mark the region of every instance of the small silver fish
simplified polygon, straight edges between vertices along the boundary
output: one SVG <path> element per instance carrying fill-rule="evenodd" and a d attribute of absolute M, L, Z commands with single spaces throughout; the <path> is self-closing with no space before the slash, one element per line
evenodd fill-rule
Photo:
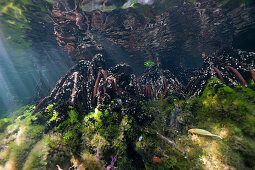
<path fill-rule="evenodd" d="M 197 134 L 207 136 L 211 136 L 220 137 L 218 138 L 222 139 L 222 137 L 218 135 L 213 134 L 208 131 L 201 129 L 189 129 L 188 132 L 195 134 Z"/>

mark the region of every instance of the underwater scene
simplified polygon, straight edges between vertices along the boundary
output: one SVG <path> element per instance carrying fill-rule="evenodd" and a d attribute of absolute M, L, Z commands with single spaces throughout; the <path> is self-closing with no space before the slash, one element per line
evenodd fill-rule
<path fill-rule="evenodd" d="M 255 0 L 0 0 L 0 170 L 187 170 L 255 170 Z"/>

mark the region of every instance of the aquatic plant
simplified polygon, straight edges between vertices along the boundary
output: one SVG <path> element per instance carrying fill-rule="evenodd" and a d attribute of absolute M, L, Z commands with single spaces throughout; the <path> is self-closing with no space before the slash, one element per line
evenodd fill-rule
<path fill-rule="evenodd" d="M 1 31 L 3 31 L 5 40 L 11 45 L 13 45 L 16 49 L 12 51 L 10 50 L 8 51 L 12 54 L 19 54 L 19 55 L 25 51 L 28 51 L 28 48 L 31 47 L 32 43 L 33 43 L 31 37 L 35 36 L 37 35 L 31 35 L 31 28 L 32 30 L 31 22 L 34 19 L 31 19 L 33 15 L 31 15 L 30 10 L 34 10 L 35 9 L 43 15 L 46 11 L 46 8 L 42 5 L 40 5 L 46 2 L 44 1 L 40 2 L 36 4 L 32 2 L 34 1 L 28 0 L 22 0 L 18 1 L 12 0 L 2 0 L 0 4 L 0 11 L 1 27 Z M 24 59 L 23 62 L 25 61 Z"/>
<path fill-rule="evenodd" d="M 3 149 L 2 148 L 1 153 L 3 156 L 5 161 L 1 163 L 4 164 L 5 162 L 5 167 L 11 166 L 13 170 L 14 169 L 21 169 L 30 151 L 37 142 L 38 141 L 42 138 L 44 126 L 31 124 L 31 121 L 35 118 L 32 115 L 33 110 L 34 106 L 28 106 L 26 111 L 25 109 L 23 113 L 21 113 L 15 114 L 14 117 L 13 124 L 8 125 L 0 136 L 4 139 L 1 141 L 1 145 L 9 149 Z"/>
<path fill-rule="evenodd" d="M 254 133 L 254 125 L 255 118 L 254 107 L 255 107 L 253 98 L 255 95 L 254 91 L 250 89 L 243 86 L 239 86 L 232 88 L 227 86 L 223 84 L 218 80 L 214 79 L 208 82 L 207 86 L 202 95 L 195 104 L 195 110 L 197 126 L 204 129 L 211 129 L 224 138 L 224 141 L 217 143 L 217 150 L 219 158 L 221 162 L 234 167 L 241 169 L 245 166 L 249 166 L 250 167 L 255 166 L 249 160 L 255 156 L 252 154 L 247 150 L 254 148 L 255 146 L 251 139 Z M 209 165 L 212 159 L 206 156 L 205 157 L 205 164 Z M 230 153 L 231 158 L 228 158 L 228 156 L 223 156 L 226 151 Z M 249 155 L 246 159 L 240 158 L 245 155 Z M 240 148 L 241 144 L 245 149 L 241 149 L 241 156 L 240 153 Z M 237 140 L 238 141 L 240 145 L 236 145 Z M 204 123 L 206 119 L 207 123 Z"/>
<path fill-rule="evenodd" d="M 100 154 L 101 159 L 106 159 L 106 160 L 110 158 L 110 153 L 113 153 L 119 150 L 118 155 L 117 167 L 121 169 L 127 166 L 131 167 L 130 162 L 126 162 L 126 160 L 133 159 L 126 155 L 129 151 L 125 149 L 127 149 L 129 145 L 132 145 L 133 140 L 137 139 L 139 131 L 136 127 L 132 128 L 133 127 L 134 119 L 132 122 L 132 118 L 127 115 L 123 115 L 120 110 L 120 112 L 116 112 L 111 109 L 113 104 L 106 107 L 102 105 L 95 109 L 95 112 L 91 112 L 88 116 L 85 116 L 84 120 L 85 126 L 84 131 L 83 142 L 89 144 L 90 148 L 83 148 L 87 151 L 96 151 L 98 146 L 99 141 L 101 142 L 100 146 L 102 147 Z M 113 162 L 109 164 L 112 166 Z"/>
<path fill-rule="evenodd" d="M 119 64 L 107 69 L 102 53 L 106 55 L 105 44 L 113 47 L 117 46 L 126 53 L 134 58 L 151 48 L 154 56 L 168 55 L 174 49 L 180 52 L 180 48 L 176 47 L 175 43 L 184 48 L 178 55 L 184 55 L 182 51 L 194 51 L 189 40 L 195 37 L 189 33 L 194 31 L 196 37 L 205 37 L 201 46 L 207 42 L 217 44 L 225 39 L 232 39 L 237 28 L 233 26 L 229 17 L 222 19 L 219 15 L 222 9 L 219 4 L 231 3 L 227 1 L 202 2 L 191 4 L 177 0 L 167 1 L 157 1 L 151 6 L 147 5 L 143 8 L 136 0 L 130 1 L 132 8 L 107 12 L 98 10 L 88 12 L 84 7 L 85 1 L 75 0 L 71 8 L 68 4 L 72 1 L 54 1 L 46 0 L 52 4 L 48 8 L 50 18 L 54 23 L 54 33 L 58 42 L 69 54 L 72 60 L 79 61 L 64 75 L 59 79 L 51 93 L 40 101 L 36 107 L 30 105 L 9 118 L 0 120 L 0 144 L 1 168 L 24 169 L 43 169 L 66 168 L 102 169 L 103 167 L 125 169 L 235 169 L 254 168 L 254 154 L 255 92 L 254 82 L 249 81 L 254 78 L 254 54 L 238 50 L 229 50 L 227 54 L 221 51 L 216 54 L 208 55 L 202 54 L 205 59 L 202 67 L 190 81 L 184 89 L 183 85 L 190 76 L 186 72 L 180 80 L 169 70 L 163 70 L 159 62 L 155 63 L 149 60 L 144 63 L 147 68 L 145 72 L 138 77 L 134 75 L 130 66 L 126 64 Z M 29 17 L 20 6 L 18 2 L 11 0 L 10 3 L 4 0 L 4 8 L 0 7 L 3 16 L 7 16 L 6 24 L 17 25 L 17 20 L 23 21 L 26 26 L 31 26 Z M 218 31 L 217 24 L 224 28 L 225 20 L 230 20 L 227 31 Z M 124 1 L 111 1 L 115 6 L 119 7 L 123 5 Z M 222 32 L 229 36 L 213 35 L 214 31 Z M 100 5 L 107 6 L 110 1 L 99 1 Z M 83 61 L 92 55 L 97 54 L 91 61 Z M 28 0 L 20 1 L 29 6 L 32 1 Z M 186 37 L 186 41 L 180 41 L 175 37 Z M 8 13 L 16 20 L 8 19 Z M 220 136 L 223 140 L 211 137 Z M 224 46 L 231 43 L 223 41 Z M 186 15 L 193 11 L 195 15 Z M 102 32 L 104 41 L 100 40 Z M 219 79 L 211 78 L 216 75 Z M 140 60 L 141 67 L 144 60 Z"/>
<path fill-rule="evenodd" d="M 5 132 L 5 128 L 6 129 L 8 125 L 12 123 L 12 119 L 6 118 L 2 118 L 4 119 L 0 119 L 0 132 L 1 134 L 4 130 Z"/>
<path fill-rule="evenodd" d="M 184 99 L 173 95 L 166 97 L 164 101 L 152 100 L 143 102 L 139 111 L 131 112 L 130 108 L 139 106 L 132 103 L 120 103 L 114 100 L 106 104 L 100 104 L 92 112 L 84 114 L 71 105 L 59 113 L 58 108 L 60 104 L 48 104 L 46 115 L 40 118 L 40 112 L 32 114 L 35 106 L 29 106 L 17 113 L 11 118 L 2 120 L 1 146 L 8 146 L 8 150 L 0 149 L 0 155 L 4 158 L 1 162 L 3 167 L 11 166 L 18 169 L 23 168 L 34 168 L 41 167 L 42 169 L 53 168 L 58 165 L 62 168 L 76 167 L 98 169 L 110 165 L 122 169 L 127 167 L 145 169 L 166 169 L 213 168 L 217 167 L 224 168 L 237 168 L 241 169 L 254 167 L 252 160 L 255 156 L 253 152 L 255 145 L 253 138 L 255 131 L 254 127 L 255 117 L 255 100 L 254 82 L 249 83 L 246 87 L 241 85 L 232 87 L 225 85 L 218 78 L 209 80 L 201 96 Z M 222 137 L 222 139 L 188 133 L 188 129 L 203 129 Z M 151 119 L 141 120 L 138 115 L 143 112 L 147 113 L 142 116 L 152 117 Z M 52 127 L 44 132 L 45 125 Z M 118 152 L 118 156 L 111 159 Z M 65 118 L 59 119 L 62 114 Z"/>
<path fill-rule="evenodd" d="M 153 61 L 149 60 L 145 62 L 144 63 L 144 64 L 146 67 L 150 67 L 155 64 Z"/>
<path fill-rule="evenodd" d="M 217 79 L 213 79 L 208 81 L 206 88 L 200 97 L 195 97 L 182 101 L 169 97 L 162 103 L 151 102 L 144 106 L 150 109 L 155 117 L 149 128 L 150 133 L 143 134 L 142 140 L 136 144 L 138 150 L 143 149 L 149 152 L 145 155 L 154 155 L 161 159 L 161 163 L 156 163 L 152 164 L 146 161 L 146 167 L 163 168 L 169 169 L 170 168 L 187 169 L 196 167 L 209 169 L 218 167 L 223 168 L 233 168 L 243 169 L 245 166 L 250 168 L 254 166 L 250 159 L 255 156 L 250 152 L 255 146 L 253 141 L 254 125 L 255 118 L 254 109 L 255 105 L 254 100 L 254 90 L 241 86 L 237 86 L 232 88 L 223 84 Z M 221 136 L 223 140 L 219 139 L 194 135 L 190 135 L 187 131 L 191 128 L 199 128 L 209 130 L 214 134 Z M 157 138 L 154 131 L 158 131 L 165 136 Z M 169 114 L 177 105 L 179 111 L 174 114 Z M 178 126 L 173 126 L 172 122 L 176 122 Z M 183 152 L 180 152 L 180 147 Z M 151 160 L 153 158 L 146 158 Z"/>
<path fill-rule="evenodd" d="M 24 14 L 24 10 L 21 8 L 24 2 L 18 3 L 19 4 L 12 2 L 14 1 L 2 1 L 0 7 L 0 18 L 6 18 L 2 20 L 3 22 L 3 26 L 2 28 L 5 33 L 6 39 L 8 40 L 12 40 L 9 42 L 15 43 L 13 44 L 17 47 L 23 47 L 28 48 L 31 44 L 33 42 L 25 40 L 25 32 L 29 29 L 31 29 L 30 25 L 29 27 L 29 22 Z"/>
<path fill-rule="evenodd" d="M 76 166 L 87 167 L 91 160 L 91 167 L 105 167 L 111 163 L 110 156 L 118 153 L 118 159 L 115 166 L 121 169 L 125 167 L 144 168 L 187 169 L 195 167 L 236 167 L 241 168 L 254 166 L 252 162 L 241 160 L 245 156 L 254 157 L 250 151 L 255 147 L 251 137 L 255 134 L 254 125 L 254 82 L 248 83 L 246 87 L 241 85 L 229 86 L 217 78 L 208 79 L 200 96 L 187 97 L 181 90 L 182 86 L 178 86 L 179 83 L 170 72 L 162 70 L 156 65 L 149 68 L 141 77 L 139 84 L 135 82 L 135 77 L 131 75 L 130 67 L 126 65 L 118 65 L 108 70 L 103 70 L 104 61 L 101 55 L 97 55 L 92 62 L 81 62 L 74 67 L 63 77 L 59 81 L 49 96 L 43 99 L 36 107 L 30 106 L 17 113 L 13 120 L 7 124 L 3 123 L 3 133 L 2 138 L 9 141 L 8 131 L 12 133 L 11 141 L 15 138 L 16 142 L 6 142 L 14 151 L 3 152 L 4 160 L 2 164 L 9 164 L 9 160 L 14 162 L 13 166 L 20 168 L 24 166 L 29 167 L 30 161 L 32 166 L 53 167 L 52 159 L 57 160 L 53 162 L 61 167 Z M 188 129 L 203 129 L 211 132 L 209 136 L 216 135 L 221 136 L 224 140 L 188 134 Z M 42 154 L 45 159 L 40 159 L 40 155 L 36 154 L 37 148 L 46 148 Z M 81 75 L 90 75 L 85 82 L 79 82 Z M 229 152 L 235 158 L 233 163 L 224 153 Z M 56 153 L 57 146 L 53 142 L 59 143 L 61 154 Z M 30 131 L 34 137 L 32 141 L 26 136 Z M 82 84 L 86 84 L 87 90 L 83 92 Z M 212 157 L 210 153 L 212 145 L 214 147 Z M 247 147 L 240 148 L 238 143 Z M 82 96 L 87 97 L 81 103 Z M 18 158 L 24 153 L 25 158 Z M 31 141 L 23 144 L 23 140 Z M 96 156 L 99 148 L 101 153 Z M 21 163 L 27 159 L 27 164 Z M 68 158 L 62 159 L 63 154 Z M 37 128 L 38 132 L 31 129 Z M 75 161 L 70 161 L 72 156 Z M 15 133 L 21 134 L 15 137 Z M 216 165 L 211 165 L 214 161 Z"/>

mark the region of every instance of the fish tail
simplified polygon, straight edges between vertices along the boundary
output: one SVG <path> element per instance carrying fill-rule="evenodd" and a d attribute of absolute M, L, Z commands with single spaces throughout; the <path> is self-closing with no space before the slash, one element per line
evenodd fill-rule
<path fill-rule="evenodd" d="M 209 136 L 212 136 L 217 137 L 221 139 L 224 139 L 222 137 L 218 135 L 213 134 Z"/>
<path fill-rule="evenodd" d="M 219 139 L 223 139 L 221 136 L 217 135 L 214 136 L 221 138 Z"/>

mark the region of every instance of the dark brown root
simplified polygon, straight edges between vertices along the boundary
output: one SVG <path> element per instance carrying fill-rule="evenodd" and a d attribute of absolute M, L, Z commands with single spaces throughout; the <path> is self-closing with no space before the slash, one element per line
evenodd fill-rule
<path fill-rule="evenodd" d="M 195 79 L 195 77 L 192 77 L 192 78 L 188 83 L 185 88 L 185 91 L 187 91 L 187 90 L 191 84 Z"/>
<path fill-rule="evenodd" d="M 75 97 L 77 92 L 77 88 L 78 76 L 78 72 L 75 72 L 74 75 L 74 84 L 71 95 L 71 104 L 74 104 Z"/>
<path fill-rule="evenodd" d="M 165 89 L 161 97 L 161 102 L 163 102 L 165 96 L 166 96 L 168 89 L 169 88 L 165 88 Z"/>
<path fill-rule="evenodd" d="M 149 91 L 151 98 L 153 97 L 153 93 L 152 88 L 153 87 L 149 86 Z"/>
<path fill-rule="evenodd" d="M 93 95 L 92 103 L 94 103 L 96 94 L 97 93 L 97 89 L 99 84 L 99 80 L 101 75 L 101 72 L 98 72 L 97 78 L 95 84 L 94 88 Z"/>
<path fill-rule="evenodd" d="M 151 96 L 150 86 L 148 84 L 147 87 L 148 97 L 152 97 Z"/>
<path fill-rule="evenodd" d="M 224 83 L 224 80 L 221 72 L 217 67 L 213 67 L 213 68 L 217 74 L 222 83 Z"/>
<path fill-rule="evenodd" d="M 41 106 L 47 101 L 45 100 L 49 98 L 49 96 L 47 96 L 43 98 L 38 104 L 34 110 L 33 114 L 34 113 L 36 113 Z"/>
<path fill-rule="evenodd" d="M 164 98 L 166 95 L 168 90 L 166 82 L 166 78 L 164 77 L 163 76 L 164 89 L 164 91 L 161 97 L 161 102 L 163 102 Z"/>
<path fill-rule="evenodd" d="M 227 66 L 227 68 L 229 68 L 234 74 L 235 72 L 235 74 L 245 87 L 246 85 L 247 87 L 247 83 L 246 82 L 240 73 L 234 68 L 230 66 Z"/>
<path fill-rule="evenodd" d="M 107 73 L 103 68 L 101 71 L 104 77 L 104 79 L 107 79 Z"/>
<path fill-rule="evenodd" d="M 249 70 L 251 74 L 252 78 L 255 84 L 255 72 L 251 66 L 249 69 Z"/>
<path fill-rule="evenodd" d="M 163 77 L 164 89 L 166 89 L 167 88 L 166 79 L 167 78 Z"/>

